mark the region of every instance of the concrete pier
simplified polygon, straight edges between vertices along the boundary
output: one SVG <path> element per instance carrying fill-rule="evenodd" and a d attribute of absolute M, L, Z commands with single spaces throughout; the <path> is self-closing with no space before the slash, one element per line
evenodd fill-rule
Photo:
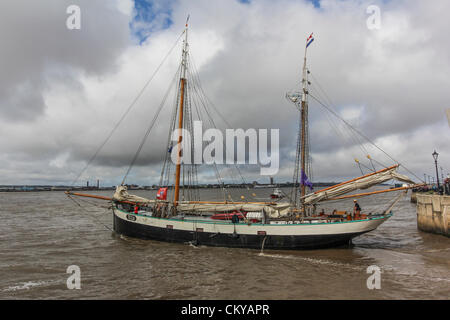
<path fill-rule="evenodd" d="M 450 238 L 450 196 L 430 195 L 416 193 L 417 201 L 417 221 L 418 229 L 422 231 L 427 232 L 444 235 Z"/>

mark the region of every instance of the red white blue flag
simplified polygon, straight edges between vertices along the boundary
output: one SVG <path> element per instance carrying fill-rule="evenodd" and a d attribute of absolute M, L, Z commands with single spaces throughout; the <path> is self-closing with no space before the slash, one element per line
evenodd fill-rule
<path fill-rule="evenodd" d="M 313 34 L 312 34 L 308 37 L 306 47 L 307 48 L 314 40 Z"/>

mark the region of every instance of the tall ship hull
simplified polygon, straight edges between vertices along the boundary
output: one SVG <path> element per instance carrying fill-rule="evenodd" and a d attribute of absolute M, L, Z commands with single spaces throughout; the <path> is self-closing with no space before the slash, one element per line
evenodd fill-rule
<path fill-rule="evenodd" d="M 114 207 L 113 212 L 114 231 L 122 235 L 135 238 L 182 243 L 192 243 L 196 245 L 261 249 L 315 249 L 341 246 L 350 244 L 352 239 L 360 235 L 374 230 L 385 221 L 390 218 L 392 214 L 374 216 L 359 220 L 345 221 L 346 220 L 331 222 L 317 219 L 306 221 L 273 221 L 267 224 L 256 223 L 250 224 L 243 222 L 238 223 L 209 221 L 205 220 L 184 218 L 159 218 L 127 212 Z"/>

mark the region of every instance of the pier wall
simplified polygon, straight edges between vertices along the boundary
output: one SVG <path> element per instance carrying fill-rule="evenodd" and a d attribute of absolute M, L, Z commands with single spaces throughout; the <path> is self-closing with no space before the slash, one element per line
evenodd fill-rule
<path fill-rule="evenodd" d="M 411 194 L 410 202 L 413 203 L 417 203 L 417 196 L 416 192 L 413 191 Z"/>
<path fill-rule="evenodd" d="M 450 237 L 450 196 L 432 195 L 417 194 L 417 225 L 419 230 L 432 233 L 441 234 Z"/>

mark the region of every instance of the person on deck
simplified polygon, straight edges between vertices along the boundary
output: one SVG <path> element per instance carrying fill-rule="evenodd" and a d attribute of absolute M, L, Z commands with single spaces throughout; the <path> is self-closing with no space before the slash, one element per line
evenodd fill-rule
<path fill-rule="evenodd" d="M 354 206 L 353 217 L 355 218 L 359 217 L 361 210 L 361 208 L 356 199 L 354 199 Z"/>

